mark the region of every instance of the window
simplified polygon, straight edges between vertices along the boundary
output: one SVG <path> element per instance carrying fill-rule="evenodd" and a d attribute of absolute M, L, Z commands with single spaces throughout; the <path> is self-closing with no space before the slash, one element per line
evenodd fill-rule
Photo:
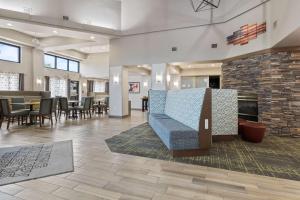
<path fill-rule="evenodd" d="M 96 81 L 94 87 L 94 92 L 105 92 L 105 82 Z"/>
<path fill-rule="evenodd" d="M 44 57 L 44 66 L 48 68 L 55 68 L 55 56 L 45 54 Z"/>
<path fill-rule="evenodd" d="M 44 67 L 50 68 L 63 70 L 72 72 L 76 72 L 79 73 L 80 67 L 80 62 L 75 60 L 71 60 L 69 59 L 56 56 L 55 55 L 45 54 L 44 57 Z"/>
<path fill-rule="evenodd" d="M 51 93 L 51 97 L 61 96 L 66 97 L 67 95 L 67 81 L 64 79 L 57 78 L 53 77 L 50 77 L 50 88 L 49 88 Z"/>
<path fill-rule="evenodd" d="M 20 47 L 18 46 L 13 45 L 1 42 L 0 43 L 0 60 L 8 61 L 13 62 L 20 63 Z"/>
<path fill-rule="evenodd" d="M 68 60 L 66 59 L 57 57 L 57 66 L 56 64 L 57 69 L 66 70 L 68 70 Z"/>
<path fill-rule="evenodd" d="M 0 90 L 13 91 L 18 91 L 19 89 L 19 74 L 15 73 L 0 73 Z"/>
<path fill-rule="evenodd" d="M 75 61 L 69 60 L 69 71 L 74 72 L 79 72 L 79 62 Z"/>

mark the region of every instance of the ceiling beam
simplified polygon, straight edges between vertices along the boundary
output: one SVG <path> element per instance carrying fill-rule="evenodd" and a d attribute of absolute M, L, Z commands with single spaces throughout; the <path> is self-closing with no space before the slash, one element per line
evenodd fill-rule
<path fill-rule="evenodd" d="M 10 20 L 11 21 L 22 22 L 39 25 L 47 26 L 55 28 L 60 28 L 62 29 L 78 31 L 87 33 L 98 34 L 111 38 L 116 38 L 120 37 L 121 33 L 120 31 L 107 28 L 83 24 L 71 21 L 61 20 L 42 16 L 34 15 L 30 15 L 26 13 L 18 12 L 4 9 L 0 9 L 0 19 Z"/>
<path fill-rule="evenodd" d="M 30 36 L 26 34 L 10 29 L 0 28 L 0 38 L 7 41 L 15 43 L 22 45 L 34 47 L 35 46 L 32 41 L 33 37 Z"/>

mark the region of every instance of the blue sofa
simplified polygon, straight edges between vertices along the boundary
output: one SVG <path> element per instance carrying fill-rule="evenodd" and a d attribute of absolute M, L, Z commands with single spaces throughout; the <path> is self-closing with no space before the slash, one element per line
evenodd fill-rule
<path fill-rule="evenodd" d="M 149 124 L 162 141 L 174 156 L 192 156 L 207 153 L 211 145 L 213 134 L 218 135 L 237 135 L 237 95 L 236 91 L 230 90 L 214 90 L 203 88 L 193 88 L 195 89 L 175 90 L 164 91 L 156 90 L 149 90 Z M 223 121 L 220 124 L 224 127 L 220 127 L 219 123 L 214 122 L 214 119 Z M 222 111 L 220 114 L 220 108 Z"/>

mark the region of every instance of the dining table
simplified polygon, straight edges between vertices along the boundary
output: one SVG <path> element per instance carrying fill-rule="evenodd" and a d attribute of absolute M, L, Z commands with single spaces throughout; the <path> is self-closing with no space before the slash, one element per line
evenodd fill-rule
<path fill-rule="evenodd" d="M 9 103 L 12 105 L 22 105 L 26 107 L 30 106 L 29 107 L 30 111 L 32 111 L 35 109 L 32 107 L 37 106 L 41 105 L 40 104 L 40 102 L 36 101 L 31 101 L 33 102 L 29 102 L 13 103 Z M 30 123 L 26 125 L 32 125 L 36 123 L 36 121 L 35 123 L 31 117 L 30 118 Z"/>
<path fill-rule="evenodd" d="M 40 102 L 24 102 L 20 103 L 11 103 L 11 105 L 25 105 L 23 106 L 28 107 L 29 105 L 30 111 L 33 111 L 33 107 L 36 106 L 40 105 Z"/>

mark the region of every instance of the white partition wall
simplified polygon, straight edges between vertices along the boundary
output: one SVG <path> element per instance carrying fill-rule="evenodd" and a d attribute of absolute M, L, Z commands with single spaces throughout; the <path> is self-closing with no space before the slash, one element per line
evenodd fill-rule
<path fill-rule="evenodd" d="M 128 116 L 128 70 L 126 67 L 122 66 L 114 66 L 110 67 L 110 77 L 109 75 L 110 87 L 110 95 L 109 93 L 110 99 L 109 105 L 110 107 L 110 117 L 124 117 Z"/>

